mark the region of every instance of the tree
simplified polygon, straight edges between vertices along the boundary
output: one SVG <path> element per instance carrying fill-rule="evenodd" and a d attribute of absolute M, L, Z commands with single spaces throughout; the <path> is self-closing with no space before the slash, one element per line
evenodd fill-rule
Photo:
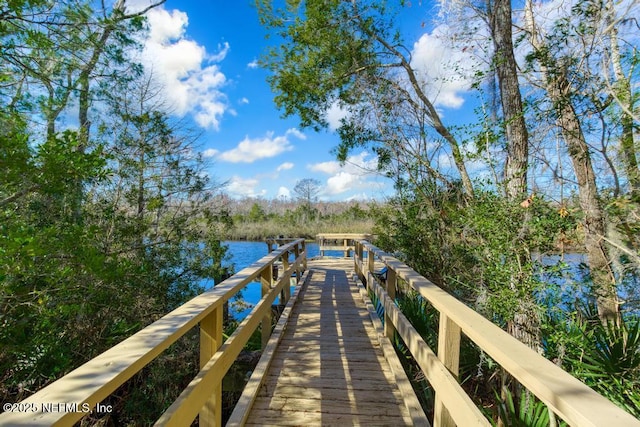
<path fill-rule="evenodd" d="M 142 31 L 143 16 L 145 12 L 162 4 L 165 0 L 160 0 L 137 12 L 127 13 L 124 0 L 118 0 L 111 9 L 96 10 L 91 2 L 60 1 L 49 6 L 45 1 L 25 2 L 3 14 L 3 27 L 7 29 L 0 57 L 7 64 L 4 68 L 5 87 L 12 88 L 7 95 L 12 98 L 11 104 L 45 119 L 45 139 L 53 139 L 57 132 L 57 126 L 62 114 L 76 109 L 79 129 L 77 150 L 84 151 L 92 149 L 89 138 L 91 123 L 90 111 L 94 94 L 101 85 L 113 85 L 116 80 L 135 77 L 136 66 L 124 72 L 115 70 L 125 64 L 133 65 L 126 60 L 125 49 L 133 47 L 135 43 L 132 35 Z M 82 196 L 82 183 L 77 181 L 75 217 L 78 221 Z"/>
<path fill-rule="evenodd" d="M 296 198 L 303 203 L 296 211 L 299 211 L 303 221 L 306 223 L 311 219 L 317 217 L 317 210 L 313 208 L 312 202 L 313 203 L 317 201 L 317 196 L 320 191 L 320 181 L 311 178 L 307 178 L 298 181 L 294 187 L 292 192 L 298 197 Z"/>
<path fill-rule="evenodd" d="M 489 71 L 480 73 L 476 87 L 489 86 L 490 96 L 499 99 L 501 108 L 496 105 L 492 105 L 492 111 L 482 117 L 485 138 L 479 137 L 478 151 L 489 150 L 489 144 L 499 145 L 500 152 L 506 151 L 506 155 L 498 161 L 503 168 L 503 179 L 495 178 L 495 184 L 504 190 L 507 199 L 512 205 L 517 206 L 528 197 L 529 136 L 525 118 L 525 111 L 520 87 L 518 67 L 514 50 L 512 6 L 510 0 L 491 0 L 483 1 L 443 2 L 450 13 L 448 17 L 460 25 L 460 29 L 454 30 L 456 35 L 467 45 L 480 44 L 482 52 L 490 51 L 491 61 L 487 65 Z M 514 269 L 514 274 L 508 281 L 512 291 L 520 296 L 521 306 L 508 321 L 508 329 L 511 334 L 533 348 L 539 349 L 540 345 L 539 321 L 533 294 L 517 289 L 528 283 L 527 277 L 529 273 L 526 268 Z M 513 237 L 513 250 L 506 257 L 518 259 L 518 265 L 523 266 L 531 263 L 529 243 L 527 236 L 531 214 L 531 209 L 514 209 L 511 214 L 516 215 L 521 224 L 520 229 Z M 478 35 L 485 27 L 490 40 L 482 40 Z M 495 127 L 496 121 L 500 128 L 497 135 L 489 136 L 490 130 Z M 505 230 L 505 234 L 512 232 Z M 495 86 L 497 81 L 497 93 Z"/>
<path fill-rule="evenodd" d="M 583 228 L 584 232 L 584 243 L 588 258 L 588 262 L 600 318 L 604 321 L 618 321 L 619 311 L 619 304 L 616 287 L 616 282 L 611 266 L 611 260 L 604 238 L 606 234 L 605 216 L 598 190 L 591 152 L 575 103 L 578 92 L 568 73 L 575 59 L 553 50 L 553 44 L 547 41 L 536 23 L 533 3 L 528 0 L 525 7 L 525 20 L 526 28 L 533 51 L 529 58 L 533 62 L 537 63 L 542 76 L 542 83 L 551 102 L 556 121 L 569 153 L 578 185 L 580 206 L 584 214 Z"/>
<path fill-rule="evenodd" d="M 513 201 L 524 200 L 527 188 L 528 153 L 529 149 L 528 133 L 524 118 L 525 114 L 518 79 L 518 74 L 513 45 L 511 0 L 495 0 L 487 2 L 489 26 L 494 46 L 494 56 L 493 63 L 496 70 L 499 86 L 502 108 L 507 150 L 507 156 L 505 164 L 505 183 L 508 197 Z"/>
<path fill-rule="evenodd" d="M 251 208 L 248 215 L 248 219 L 253 222 L 261 222 L 265 220 L 266 218 L 266 214 L 264 210 L 259 204 L 255 203 L 254 203 Z"/>
<path fill-rule="evenodd" d="M 172 120 L 157 99 L 159 91 L 141 78 L 140 67 L 121 55 L 136 31 L 142 30 L 140 16 L 125 13 L 122 0 L 112 12 L 96 13 L 87 4 L 24 2 L 10 3 L 20 11 L 0 6 L 0 35 L 2 43 L 0 69 L 0 112 L 0 284 L 0 369 L 7 374 L 1 380 L 0 401 L 18 401 L 165 314 L 197 293 L 203 280 L 219 280 L 226 272 L 222 265 L 226 251 L 218 236 L 220 214 L 209 201 L 219 186 L 209 179 L 194 136 L 179 121 Z M 59 117 L 66 112 L 78 112 L 78 128 L 58 132 Z M 100 90 L 100 116 L 92 111 Z M 42 128 L 32 123 L 36 117 L 44 121 Z"/>
<path fill-rule="evenodd" d="M 320 187 L 321 183 L 317 179 L 307 178 L 298 181 L 294 187 L 293 191 L 297 198 L 305 204 L 309 208 L 311 207 L 313 202 L 315 202 L 320 191 Z"/>
<path fill-rule="evenodd" d="M 466 195 L 473 196 L 474 190 L 459 143 L 443 122 L 434 104 L 425 91 L 427 84 L 411 63 L 410 50 L 404 46 L 393 24 L 394 12 L 379 2 L 365 1 L 361 2 L 329 1 L 288 2 L 288 10 L 274 10 L 271 0 L 258 0 L 261 22 L 282 38 L 282 44 L 273 48 L 264 60 L 273 73 L 270 82 L 276 94 L 275 102 L 287 116 L 298 114 L 302 127 L 328 128 L 327 111 L 338 106 L 347 112 L 338 131 L 342 142 L 336 151 L 340 160 L 344 161 L 353 147 L 372 145 L 384 161 L 379 164 L 384 167 L 389 165 L 399 146 L 397 127 L 391 118 L 399 118 L 397 110 L 410 110 L 421 117 L 420 121 L 412 124 L 416 135 L 430 130 L 445 141 Z"/>

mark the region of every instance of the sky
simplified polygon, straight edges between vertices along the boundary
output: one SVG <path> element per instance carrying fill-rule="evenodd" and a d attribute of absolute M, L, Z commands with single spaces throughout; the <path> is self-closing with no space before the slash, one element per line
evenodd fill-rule
<path fill-rule="evenodd" d="M 297 117 L 284 119 L 272 100 L 274 96 L 267 81 L 268 72 L 258 66 L 258 60 L 264 53 L 268 42 L 252 0 L 237 0 L 233 1 L 167 0 L 164 5 L 147 13 L 150 32 L 142 54 L 144 64 L 164 88 L 164 94 L 173 114 L 190 122 L 201 132 L 200 149 L 209 163 L 208 172 L 216 181 L 227 183 L 224 191 L 232 197 L 260 197 L 268 199 L 294 197 L 293 188 L 300 179 L 315 178 L 322 184 L 318 199 L 336 201 L 382 199 L 394 195 L 391 180 L 372 172 L 377 164 L 376 156 L 364 149 L 355 151 L 344 166 L 339 165 L 330 151 L 338 144 L 338 137 L 330 130 L 319 133 L 309 129 L 300 129 Z M 412 45 L 416 66 L 431 64 L 430 73 L 437 73 L 439 68 L 433 66 L 456 56 L 442 47 L 437 35 L 444 30 L 441 26 L 432 27 L 428 13 L 434 13 L 434 7 L 425 7 L 421 3 L 400 22 Z M 468 82 L 454 81 L 439 85 L 436 106 L 443 109 L 445 115 L 462 107 Z M 340 112 L 335 112 L 328 120 L 335 126 Z"/>

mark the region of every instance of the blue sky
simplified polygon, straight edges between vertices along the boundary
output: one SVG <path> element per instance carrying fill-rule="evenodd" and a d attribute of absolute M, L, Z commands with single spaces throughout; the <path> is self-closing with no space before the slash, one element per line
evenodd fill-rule
<path fill-rule="evenodd" d="M 340 166 L 329 151 L 339 143 L 332 131 L 318 133 L 299 129 L 297 118 L 283 119 L 273 103 L 274 96 L 266 80 L 268 73 L 257 65 L 257 61 L 264 52 L 267 41 L 252 0 L 226 1 L 168 0 L 163 6 L 148 13 L 150 33 L 143 52 L 143 62 L 163 87 L 167 102 L 174 114 L 189 121 L 202 132 L 200 149 L 211 164 L 209 172 L 216 180 L 227 182 L 226 192 L 233 197 L 290 197 L 296 181 L 313 177 L 322 183 L 320 199 L 335 200 L 383 198 L 394 194 L 390 180 L 367 171 L 375 168 L 376 160 L 372 153 L 365 150 L 355 151 L 346 165 Z M 432 65 L 448 53 L 435 38 L 442 27 L 433 28 L 427 15 L 434 12 L 433 8 L 420 4 L 414 8 L 401 21 L 416 60 Z M 449 82 L 439 86 L 436 105 L 445 111 L 459 109 L 463 103 L 461 93 L 467 82 Z"/>

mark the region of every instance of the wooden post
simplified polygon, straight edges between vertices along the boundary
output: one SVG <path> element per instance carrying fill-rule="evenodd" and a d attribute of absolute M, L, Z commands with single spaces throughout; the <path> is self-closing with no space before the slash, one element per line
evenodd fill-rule
<path fill-rule="evenodd" d="M 307 257 L 305 254 L 305 256 L 302 263 L 303 269 L 302 271 L 306 271 L 307 269 Z M 306 252 L 306 243 L 303 239 L 301 246 L 302 251 L 303 253 Z"/>
<path fill-rule="evenodd" d="M 223 334 L 223 308 L 220 306 L 211 313 L 200 322 L 200 368 L 202 369 L 215 353 L 222 344 Z M 222 381 L 213 388 L 210 398 L 209 398 L 199 413 L 199 425 L 203 427 L 222 426 Z"/>
<path fill-rule="evenodd" d="M 343 242 L 344 248 L 344 256 L 346 259 L 349 255 L 348 243 L 349 241 L 348 239 L 344 239 L 344 244 Z"/>
<path fill-rule="evenodd" d="M 369 249 L 367 254 L 368 260 L 368 274 L 369 272 L 372 277 L 375 270 L 375 256 L 373 252 Z M 367 284 L 367 288 L 368 290 L 372 287 L 371 286 L 369 282 L 369 275 L 366 276 L 368 277 Z"/>
<path fill-rule="evenodd" d="M 269 340 L 271 334 L 272 316 L 272 311 L 269 309 L 263 318 L 262 323 L 262 349 L 265 348 Z M 273 278 L 271 265 L 267 265 L 263 270 L 261 274 L 261 279 L 262 297 L 263 297 L 270 292 Z"/>
<path fill-rule="evenodd" d="M 438 358 L 453 375 L 456 379 L 458 377 L 459 367 L 461 332 L 460 327 L 448 318 L 445 313 L 440 312 L 438 343 Z M 454 422 L 439 396 L 436 393 L 435 400 L 434 427 L 455 426 Z"/>
<path fill-rule="evenodd" d="M 296 273 L 296 283 L 299 283 L 301 274 L 300 265 L 301 264 L 298 264 L 295 271 Z M 294 263 L 296 259 L 297 260 L 300 255 L 300 249 L 297 244 L 294 247 L 294 258 L 295 256 Z"/>
<path fill-rule="evenodd" d="M 355 248 L 354 253 L 354 269 L 359 279 L 362 280 L 361 267 L 360 269 L 361 264 L 362 254 L 362 247 L 360 242 L 358 241 L 354 241 Z"/>
<path fill-rule="evenodd" d="M 396 286 L 397 276 L 395 271 L 388 267 L 387 273 L 386 286 L 386 291 L 391 301 L 395 302 L 396 294 Z M 392 342 L 394 341 L 395 329 L 392 323 L 391 319 L 385 311 L 385 320 L 384 324 L 385 334 L 388 339 Z"/>
<path fill-rule="evenodd" d="M 320 252 L 320 256 L 323 257 L 325 256 L 324 248 L 325 244 L 325 241 L 323 237 L 320 237 L 319 242 Z"/>
<path fill-rule="evenodd" d="M 287 304 L 290 298 L 290 277 L 288 277 L 286 282 L 283 287 L 283 289 L 284 301 L 281 301 L 281 304 Z M 283 276 L 282 280 L 284 280 L 284 272 L 288 271 L 289 265 L 289 252 L 285 252 L 282 256 L 283 274 Z"/>

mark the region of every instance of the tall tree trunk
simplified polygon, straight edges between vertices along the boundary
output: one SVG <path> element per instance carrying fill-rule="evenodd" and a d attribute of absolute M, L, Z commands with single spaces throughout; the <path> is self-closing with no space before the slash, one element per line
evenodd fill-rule
<path fill-rule="evenodd" d="M 497 76 L 503 115 L 503 125 L 506 137 L 507 155 L 504 173 L 506 196 L 512 202 L 519 202 L 526 199 L 527 187 L 528 153 L 528 133 L 524 117 L 524 112 L 512 39 L 512 10 L 510 0 L 487 0 L 488 19 L 494 47 L 494 56 L 493 61 Z M 541 351 L 540 334 L 540 320 L 537 314 L 536 305 L 532 295 L 526 295 L 521 301 L 513 319 L 508 323 L 508 332 L 513 336 L 537 351 Z M 522 225 L 518 241 L 514 242 L 515 251 L 520 260 L 520 266 L 527 260 L 528 254 L 522 242 L 527 233 L 530 211 L 525 209 L 522 213 Z M 516 274 L 511 279 L 511 289 L 518 294 L 517 289 L 523 278 Z"/>
<path fill-rule="evenodd" d="M 634 137 L 634 125 L 633 110 L 634 106 L 630 80 L 624 73 L 622 66 L 616 23 L 614 21 L 614 9 L 613 0 L 607 0 L 605 14 L 605 22 L 609 30 L 610 49 L 611 61 L 615 79 L 614 94 L 621 108 L 621 129 L 620 144 L 622 157 L 629 185 L 629 191 L 635 199 L 640 199 L 640 169 L 637 161 Z"/>
<path fill-rule="evenodd" d="M 597 304 L 599 317 L 603 321 L 618 321 L 619 310 L 615 280 L 604 240 L 606 230 L 604 213 L 598 195 L 595 176 L 588 145 L 582 131 L 579 119 L 567 92 L 570 87 L 570 83 L 564 73 L 560 73 L 548 82 L 548 92 L 554 104 L 558 117 L 558 123 L 569 152 L 575 174 L 578 182 L 580 206 L 584 214 L 584 230 L 585 246 Z"/>
<path fill-rule="evenodd" d="M 569 153 L 578 185 L 580 206 L 584 215 L 584 243 L 599 316 L 602 322 L 619 320 L 619 306 L 615 281 L 604 239 L 606 231 L 604 212 L 599 200 L 595 174 L 588 145 L 585 138 L 578 115 L 571 101 L 572 87 L 565 69 L 558 67 L 550 68 L 555 59 L 542 57 L 541 62 L 541 71 L 546 81 L 546 89 L 557 116 L 557 122 Z M 547 50 L 544 42 L 540 40 L 535 24 L 531 0 L 527 0 L 525 8 L 526 25 L 533 48 L 540 53 Z"/>
<path fill-rule="evenodd" d="M 506 193 L 510 200 L 523 200 L 527 189 L 528 149 L 528 134 L 524 117 L 524 113 L 512 40 L 512 12 L 510 0 L 496 0 L 489 2 L 488 9 L 490 27 L 494 48 L 494 63 L 498 78 L 507 146 L 507 156 L 505 168 Z"/>

